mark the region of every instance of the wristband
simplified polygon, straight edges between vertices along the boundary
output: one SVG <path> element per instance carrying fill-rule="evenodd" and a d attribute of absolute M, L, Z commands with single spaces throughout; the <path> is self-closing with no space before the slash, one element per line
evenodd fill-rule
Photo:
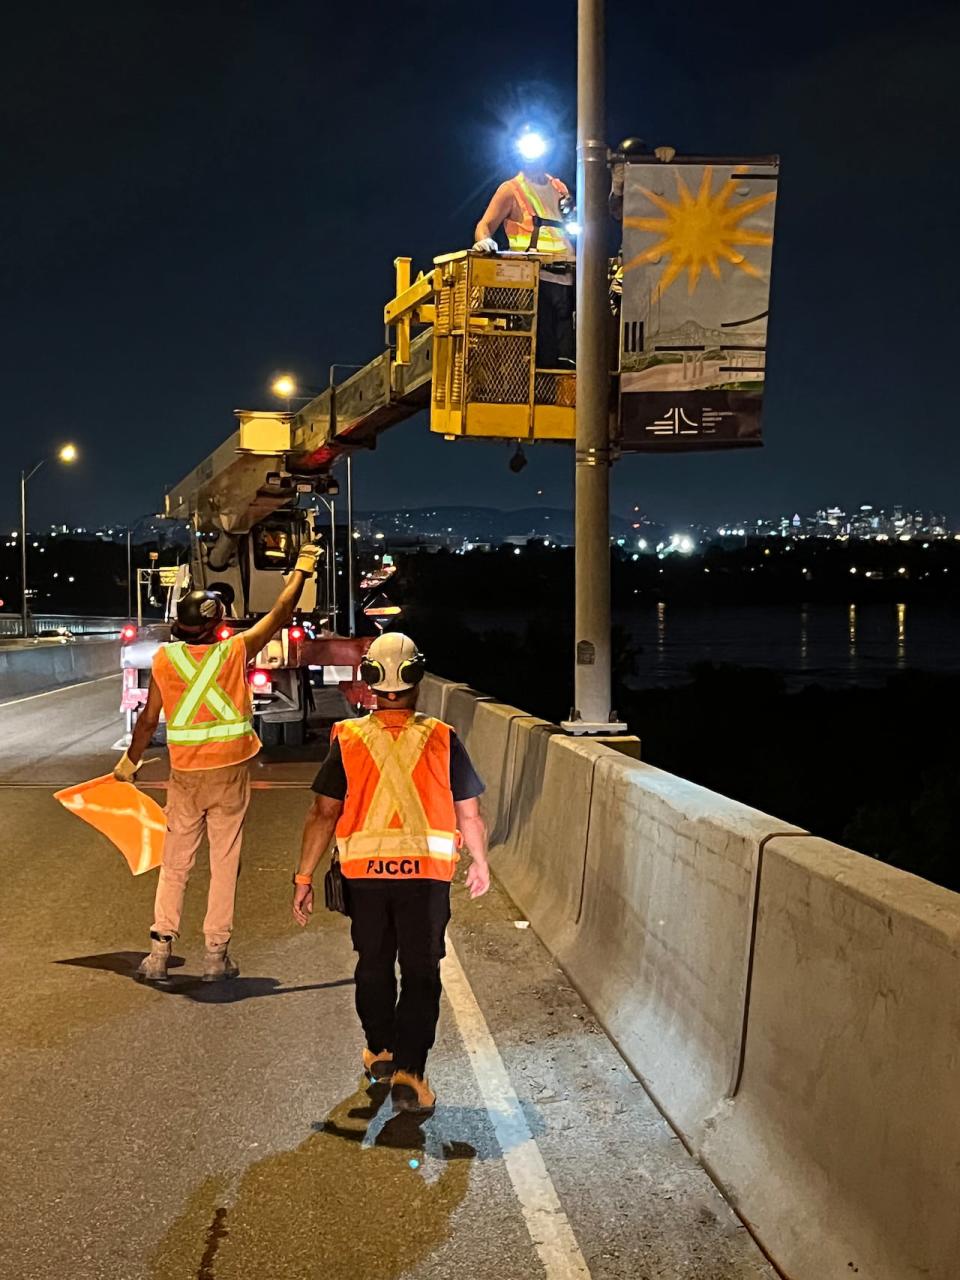
<path fill-rule="evenodd" d="M 294 874 L 292 881 L 293 885 L 301 885 L 312 886 L 313 882 L 313 878 L 312 874 L 303 874 L 298 872 Z"/>

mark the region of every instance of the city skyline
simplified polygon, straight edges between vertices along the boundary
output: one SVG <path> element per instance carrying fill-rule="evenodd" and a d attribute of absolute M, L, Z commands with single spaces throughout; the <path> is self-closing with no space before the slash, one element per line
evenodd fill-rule
<path fill-rule="evenodd" d="M 671 521 L 636 504 L 629 513 L 611 512 L 611 538 L 649 526 L 720 537 L 777 536 L 869 539 L 910 541 L 913 537 L 947 538 L 960 537 L 946 513 L 896 502 L 889 508 L 859 502 L 848 508 L 825 504 L 805 512 L 796 511 L 791 514 L 742 516 L 716 525 L 701 520 Z M 355 525 L 362 536 L 433 536 L 442 534 L 475 539 L 480 526 L 500 527 L 506 540 L 519 537 L 525 523 L 532 538 L 549 534 L 548 522 L 572 535 L 573 507 L 528 506 L 513 508 L 438 503 L 432 506 L 358 510 L 354 513 Z M 43 529 L 30 527 L 28 538 L 82 537 L 124 543 L 129 529 L 122 521 L 100 526 L 53 524 Z M 132 539 L 137 545 L 173 536 L 180 522 L 160 520 L 137 522 Z M 2 542 L 8 548 L 18 545 L 19 531 L 12 528 Z M 341 505 L 337 523 L 346 523 L 346 509 Z"/>

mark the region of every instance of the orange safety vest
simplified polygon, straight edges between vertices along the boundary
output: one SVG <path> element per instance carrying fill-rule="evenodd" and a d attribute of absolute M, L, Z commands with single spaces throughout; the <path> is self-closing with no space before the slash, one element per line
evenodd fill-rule
<path fill-rule="evenodd" d="M 547 180 L 555 195 L 549 203 L 545 203 L 540 193 L 533 186 L 521 171 L 509 184 L 522 212 L 522 220 L 518 222 L 508 218 L 504 223 L 511 251 L 525 251 L 529 249 L 534 229 L 534 215 L 552 221 L 561 221 L 558 197 L 569 194 L 568 187 L 560 180 L 547 174 Z M 541 226 L 535 252 L 561 256 L 573 262 L 576 256 L 575 250 L 568 236 L 559 227 Z"/>
<path fill-rule="evenodd" d="M 343 811 L 336 828 L 336 840 L 343 875 L 347 878 L 389 880 L 412 879 L 453 880 L 460 841 L 450 780 L 450 727 L 438 720 L 408 711 L 385 710 L 334 724 L 331 738 L 339 742 L 348 787 Z"/>
<path fill-rule="evenodd" d="M 261 744 L 253 729 L 253 705 L 247 678 L 247 659 L 243 636 L 233 636 L 227 640 L 209 645 L 189 645 L 183 641 L 163 645 L 154 658 L 152 672 L 162 696 L 171 766 L 179 770 L 203 770 L 235 765 L 253 757 L 260 749 Z"/>

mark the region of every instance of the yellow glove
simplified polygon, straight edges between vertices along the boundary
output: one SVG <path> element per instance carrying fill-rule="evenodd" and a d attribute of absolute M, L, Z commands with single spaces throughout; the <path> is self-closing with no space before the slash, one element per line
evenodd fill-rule
<path fill-rule="evenodd" d="M 314 544 L 306 543 L 301 546 L 295 566 L 295 570 L 301 571 L 309 577 L 315 573 L 317 561 L 321 553 L 320 547 Z"/>
<path fill-rule="evenodd" d="M 133 763 L 125 751 L 113 770 L 113 775 L 116 780 L 127 782 L 132 782 L 143 762 Z"/>

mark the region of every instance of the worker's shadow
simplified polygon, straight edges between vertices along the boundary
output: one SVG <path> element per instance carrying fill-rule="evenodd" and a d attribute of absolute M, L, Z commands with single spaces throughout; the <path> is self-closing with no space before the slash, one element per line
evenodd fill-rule
<path fill-rule="evenodd" d="M 325 982 L 287 987 L 283 986 L 280 980 L 272 977 L 238 977 L 223 981 L 208 983 L 195 975 L 170 975 L 166 982 L 149 984 L 154 989 L 165 994 L 183 997 L 202 1004 L 229 1004 L 255 998 L 329 989 L 353 984 L 354 978 L 343 978 Z M 117 952 L 57 960 L 56 964 L 94 969 L 113 973 L 139 983 L 137 968 L 145 953 L 130 951 Z M 185 962 L 183 958 L 175 956 L 169 962 L 169 968 L 181 968 Z"/>

